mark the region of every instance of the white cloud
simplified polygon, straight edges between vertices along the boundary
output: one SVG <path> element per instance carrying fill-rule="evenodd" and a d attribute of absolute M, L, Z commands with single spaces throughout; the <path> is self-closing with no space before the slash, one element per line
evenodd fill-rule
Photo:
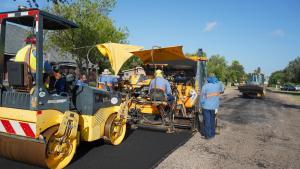
<path fill-rule="evenodd" d="M 278 30 L 274 30 L 272 33 L 272 36 L 275 37 L 284 37 L 285 36 L 285 32 L 281 29 L 276 29 Z"/>
<path fill-rule="evenodd" d="M 215 21 L 210 21 L 212 22 L 207 22 L 204 29 L 204 32 L 209 32 L 213 30 L 217 25 L 217 22 Z"/>

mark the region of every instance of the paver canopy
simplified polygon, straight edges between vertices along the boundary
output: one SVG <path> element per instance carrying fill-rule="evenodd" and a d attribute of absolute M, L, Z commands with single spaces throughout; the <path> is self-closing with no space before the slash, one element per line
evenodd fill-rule
<path fill-rule="evenodd" d="M 117 75 L 120 70 L 122 66 L 129 58 L 133 56 L 133 53 L 130 52 L 137 51 L 143 49 L 143 47 L 141 46 L 137 46 L 124 44 L 112 43 L 103 43 L 105 44 L 100 44 L 96 45 L 97 48 L 102 55 L 109 58 L 110 63 L 115 75 Z"/>
<path fill-rule="evenodd" d="M 137 56 L 142 60 L 144 64 L 150 64 L 154 62 L 160 62 L 176 60 L 186 60 L 187 58 L 184 54 L 182 50 L 182 46 L 173 46 L 169 47 L 160 48 L 145 50 L 131 52 L 136 56 Z"/>

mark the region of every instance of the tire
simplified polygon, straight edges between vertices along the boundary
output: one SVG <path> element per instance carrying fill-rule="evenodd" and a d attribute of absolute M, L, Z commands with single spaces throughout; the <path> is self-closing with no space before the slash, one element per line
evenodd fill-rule
<path fill-rule="evenodd" d="M 109 143 L 109 144 L 116 145 L 120 145 L 123 140 L 125 136 L 126 132 L 126 123 L 122 124 L 115 124 L 118 122 L 117 115 L 115 112 L 114 114 L 110 115 L 106 122 L 105 126 L 105 130 L 104 134 L 107 139 L 105 141 Z"/>
<path fill-rule="evenodd" d="M 48 139 L 47 141 L 46 158 L 45 160 L 48 167 L 52 169 L 61 169 L 66 167 L 72 160 L 76 152 L 77 144 L 77 139 L 79 138 L 75 137 L 76 138 L 72 139 L 67 140 L 68 142 L 60 144 L 56 139 L 55 135 L 58 129 L 58 126 L 53 126 L 55 127 L 52 127 L 45 132 L 46 139 Z M 64 153 L 52 152 L 59 146 Z"/>

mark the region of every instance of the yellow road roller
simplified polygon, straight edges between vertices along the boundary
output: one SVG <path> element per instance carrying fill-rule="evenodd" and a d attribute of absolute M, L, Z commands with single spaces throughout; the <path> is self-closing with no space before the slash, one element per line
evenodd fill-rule
<path fill-rule="evenodd" d="M 10 159 L 48 168 L 64 168 L 69 164 L 76 152 L 77 147 L 81 141 L 85 141 L 89 142 L 102 139 L 113 145 L 117 145 L 121 143 L 125 135 L 126 129 L 126 122 L 128 110 L 126 101 L 122 101 L 119 93 L 103 90 L 88 86 L 81 86 L 75 85 L 75 78 L 71 76 L 66 78 L 66 92 L 58 93 L 50 93 L 43 83 L 43 30 L 61 30 L 78 27 L 75 23 L 41 10 L 35 9 L 0 13 L 0 28 L 1 32 L 0 39 L 0 156 Z M 32 32 L 36 38 L 36 69 L 34 73 L 30 70 L 30 63 L 12 61 L 4 54 L 5 44 L 6 27 L 7 23 L 19 24 L 23 26 L 32 27 Z"/>

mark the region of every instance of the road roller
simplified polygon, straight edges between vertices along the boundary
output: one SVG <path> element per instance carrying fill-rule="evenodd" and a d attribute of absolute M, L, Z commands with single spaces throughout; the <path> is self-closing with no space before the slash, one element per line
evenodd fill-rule
<path fill-rule="evenodd" d="M 128 109 L 126 101 L 122 101 L 120 93 L 116 92 L 103 90 L 85 85 L 77 86 L 74 77 L 66 77 L 66 92 L 57 93 L 53 93 L 49 91 L 43 81 L 43 30 L 60 31 L 78 27 L 75 23 L 41 10 L 37 9 L 24 9 L 26 10 L 0 13 L 0 27 L 1 31 L 0 42 L 0 147 L 0 156 L 10 159 L 46 168 L 57 169 L 66 167 L 69 164 L 76 153 L 76 149 L 81 141 L 92 142 L 103 138 L 108 144 L 117 145 L 121 143 L 125 135 Z M 26 27 L 31 27 L 32 32 L 36 38 L 36 71 L 33 73 L 30 69 L 28 62 L 17 62 L 10 59 L 5 54 L 5 45 L 15 45 L 13 44 L 5 44 L 7 23 L 16 24 Z"/>

